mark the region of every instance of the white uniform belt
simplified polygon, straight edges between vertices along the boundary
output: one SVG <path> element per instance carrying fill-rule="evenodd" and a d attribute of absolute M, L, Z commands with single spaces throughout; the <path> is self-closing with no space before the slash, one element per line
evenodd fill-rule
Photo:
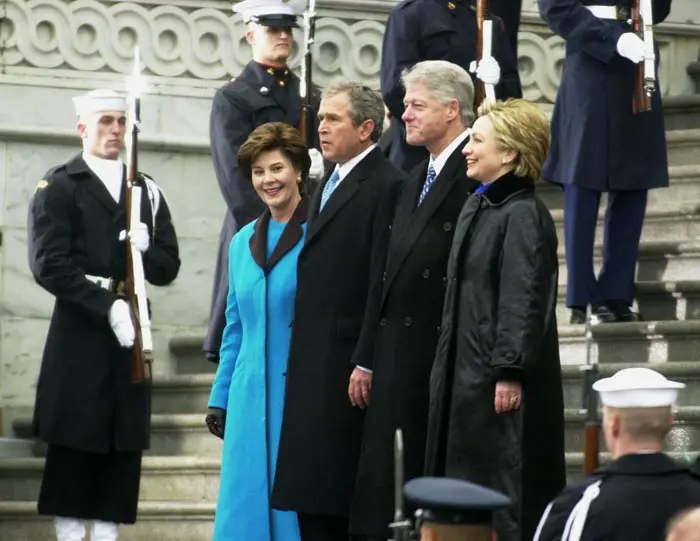
<path fill-rule="evenodd" d="M 592 14 L 601 19 L 624 20 L 629 20 L 632 16 L 632 10 L 625 7 L 605 5 L 589 5 L 585 6 Z"/>
<path fill-rule="evenodd" d="M 92 275 L 86 275 L 86 278 L 100 287 L 108 290 L 120 296 L 124 295 L 124 282 L 116 280 L 112 278 L 103 277 Z"/>

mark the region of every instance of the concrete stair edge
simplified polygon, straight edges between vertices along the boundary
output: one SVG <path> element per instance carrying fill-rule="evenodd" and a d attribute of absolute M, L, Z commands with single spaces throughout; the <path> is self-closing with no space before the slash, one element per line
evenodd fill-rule
<path fill-rule="evenodd" d="M 170 501 L 140 501 L 138 505 L 138 521 L 158 520 L 163 517 L 174 518 L 181 520 L 193 520 L 210 519 L 214 515 L 216 504 L 204 502 Z M 37 515 L 36 502 L 30 501 L 0 501 L 0 516 L 4 522 L 13 518 L 24 519 L 48 520 L 51 518 Z"/>

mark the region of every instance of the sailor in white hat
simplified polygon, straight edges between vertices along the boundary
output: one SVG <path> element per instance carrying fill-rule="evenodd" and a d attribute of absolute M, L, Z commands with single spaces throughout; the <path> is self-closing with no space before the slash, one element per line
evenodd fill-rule
<path fill-rule="evenodd" d="M 252 58 L 235 78 L 220 88 L 214 96 L 210 116 L 210 142 L 215 175 L 227 208 L 221 233 L 210 307 L 209 326 L 203 346 L 205 358 L 217 364 L 225 320 L 225 310 L 228 291 L 228 249 L 232 237 L 241 228 L 258 217 L 266 208 L 251 185 L 250 179 L 245 177 L 238 165 L 237 154 L 241 145 L 256 128 L 268 122 L 284 122 L 299 128 L 301 115 L 300 80 L 289 68 L 288 62 L 292 54 L 294 39 L 291 30 L 298 26 L 297 20 L 307 6 L 307 0 L 246 0 L 233 4 L 233 11 L 240 16 L 246 27 L 245 37 L 252 50 Z M 313 116 L 309 126 L 315 140 L 309 142 L 311 163 L 308 179 L 304 179 L 305 195 L 309 196 L 324 173 L 324 164 L 318 139 L 316 116 L 320 99 L 316 92 L 311 92 Z"/>
<path fill-rule="evenodd" d="M 119 158 L 126 130 L 127 99 L 112 90 L 95 90 L 73 98 L 78 121 L 77 130 L 82 140 L 82 150 L 66 162 L 50 169 L 39 183 L 29 203 L 27 240 L 30 269 L 38 284 L 56 298 L 39 374 L 34 411 L 34 433 L 48 445 L 38 501 L 38 514 L 53 517 L 58 541 L 83 541 L 91 522 L 91 541 L 116 541 L 119 524 L 135 523 L 139 491 L 142 453 L 149 445 L 150 415 L 150 384 L 131 384 L 130 359 L 136 336 L 124 290 L 127 246 L 143 254 L 144 278 L 151 284 L 168 285 L 177 277 L 180 266 L 178 243 L 167 202 L 153 180 L 147 177 L 141 200 L 132 200 L 140 209 L 142 222 L 129 230 L 129 241 L 125 243 L 126 213 L 125 166 Z"/>
<path fill-rule="evenodd" d="M 599 394 L 603 409 L 603 428 L 606 444 L 613 460 L 584 480 L 565 489 L 547 508 L 539 524 L 534 541 L 572 541 L 605 539 L 609 541 L 658 541 L 663 539 L 667 522 L 678 512 L 688 507 L 700 505 L 700 479 L 692 475 L 688 467 L 678 464 L 663 452 L 664 441 L 673 426 L 672 408 L 685 384 L 669 380 L 657 371 L 641 367 L 620 370 L 611 377 L 599 380 L 592 386 Z"/>

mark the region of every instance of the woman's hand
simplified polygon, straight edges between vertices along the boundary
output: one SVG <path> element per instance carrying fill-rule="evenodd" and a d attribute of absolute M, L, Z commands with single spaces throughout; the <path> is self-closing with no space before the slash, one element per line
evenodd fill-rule
<path fill-rule="evenodd" d="M 522 387 L 519 382 L 511 381 L 500 381 L 496 383 L 495 392 L 495 411 L 499 414 L 515 410 L 520 408 L 522 400 Z"/>

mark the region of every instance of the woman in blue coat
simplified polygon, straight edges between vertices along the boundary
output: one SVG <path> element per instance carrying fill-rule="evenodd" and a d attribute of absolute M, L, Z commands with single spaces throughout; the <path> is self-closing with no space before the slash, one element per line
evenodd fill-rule
<path fill-rule="evenodd" d="M 269 497 L 275 473 L 285 391 L 285 379 L 297 278 L 297 261 L 306 232 L 307 200 L 302 197 L 301 181 L 307 177 L 310 165 L 308 151 L 299 132 L 286 123 L 267 123 L 254 130 L 239 150 L 238 163 L 254 189 L 268 208 L 260 217 L 240 230 L 233 238 L 229 250 L 229 289 L 220 359 L 209 401 L 210 412 L 206 419 L 210 432 L 224 440 L 219 494 L 214 529 L 214 541 L 248 540 L 263 541 L 296 541 L 300 539 L 296 513 L 271 510 Z"/>

